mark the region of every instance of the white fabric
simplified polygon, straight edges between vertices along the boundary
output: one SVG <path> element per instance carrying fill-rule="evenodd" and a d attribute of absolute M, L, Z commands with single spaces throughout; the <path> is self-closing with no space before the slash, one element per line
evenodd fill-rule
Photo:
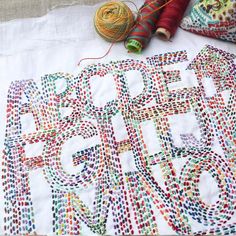
<path fill-rule="evenodd" d="M 0 131 L 0 150 L 4 150 L 4 141 L 6 122 L 6 109 L 8 89 L 12 81 L 21 80 L 34 79 L 39 84 L 40 78 L 46 74 L 61 72 L 77 75 L 85 66 L 95 63 L 114 61 L 126 59 L 134 59 L 146 61 L 146 57 L 164 53 L 177 51 L 186 50 L 189 62 L 165 67 L 168 69 L 180 69 L 183 77 L 184 85 L 190 87 L 198 84 L 195 75 L 184 71 L 186 67 L 204 46 L 208 44 L 226 51 L 232 53 L 236 54 L 236 48 L 234 44 L 192 34 L 179 28 L 176 34 L 170 42 L 165 42 L 153 37 L 147 48 L 139 55 L 128 53 L 124 47 L 123 43 L 118 43 L 113 46 L 109 55 L 101 60 L 89 60 L 83 61 L 80 67 L 76 66 L 80 59 L 87 57 L 97 57 L 103 55 L 111 45 L 98 36 L 93 26 L 93 17 L 98 5 L 92 6 L 72 6 L 60 9 L 53 10 L 41 18 L 21 19 L 0 24 L 0 95 L 1 99 L 0 108 L 0 118 L 1 122 Z M 36 232 L 39 234 L 53 234 L 52 229 L 51 201 L 50 196 L 50 188 L 43 176 L 41 170 L 35 170 L 30 174 L 31 178 L 31 186 L 33 198 L 33 204 L 35 211 Z M 214 187 L 210 190 L 206 189 L 211 185 L 214 186 L 214 181 L 209 183 L 203 178 L 210 179 L 202 175 L 203 181 L 201 183 L 206 202 L 215 202 L 212 192 L 217 192 L 217 187 Z M 99 97 L 105 95 L 108 100 L 114 97 L 113 90 L 104 83 L 102 88 L 97 82 L 95 92 L 95 96 Z M 186 128 L 192 130 L 198 135 L 193 122 L 188 122 L 191 118 L 186 117 L 186 122 L 190 123 L 186 126 L 183 124 L 175 129 L 176 145 L 180 142 L 177 136 Z M 4 210 L 3 195 L 3 190 L 0 177 L 0 234 L 4 234 L 3 227 L 3 214 Z M 164 222 L 158 225 L 160 234 L 170 234 L 174 233 Z M 141 90 L 142 82 L 137 83 L 134 77 L 131 83 L 133 93 L 138 94 Z M 87 203 L 92 202 L 89 195 L 84 191 L 83 200 Z M 87 235 L 91 235 L 90 229 L 83 225 L 82 232 Z M 195 231 L 206 229 L 206 227 L 195 224 L 193 227 Z M 108 226 L 107 234 L 114 234 L 113 228 Z M 68 171 L 73 171 L 73 168 L 64 164 Z M 32 148 L 27 155 L 38 151 Z M 125 168 L 129 169 L 136 168 L 125 164 Z M 71 147 L 77 144 L 75 139 L 75 142 L 71 141 Z M 181 162 L 176 164 L 177 169 L 181 167 Z M 152 137 L 148 145 L 152 148 Z M 138 7 L 143 1 L 137 1 Z M 69 146 L 66 152 L 70 153 L 70 145 Z M 175 84 L 181 87 L 181 84 Z"/>

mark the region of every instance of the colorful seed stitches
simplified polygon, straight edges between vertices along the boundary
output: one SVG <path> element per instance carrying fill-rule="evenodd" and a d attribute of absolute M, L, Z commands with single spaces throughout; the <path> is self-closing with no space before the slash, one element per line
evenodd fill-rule
<path fill-rule="evenodd" d="M 169 90 L 168 84 L 182 80 L 179 71 L 163 71 L 162 66 L 187 61 L 186 51 L 168 53 L 147 58 L 147 63 L 134 60 L 127 60 L 88 66 L 76 77 L 59 73 L 42 77 L 42 93 L 33 80 L 16 81 L 12 83 L 9 89 L 7 104 L 7 120 L 5 146 L 3 161 L 3 179 L 5 211 L 4 229 L 6 234 L 15 235 L 36 233 L 33 208 L 29 183 L 29 172 L 36 168 L 43 168 L 44 175 L 51 188 L 53 201 L 52 211 L 53 217 L 53 232 L 58 235 L 78 235 L 81 231 L 81 222 L 85 223 L 94 233 L 101 234 L 107 233 L 108 212 L 111 210 L 115 233 L 119 235 L 128 234 L 156 235 L 159 231 L 156 213 L 157 209 L 170 227 L 178 234 L 194 234 L 198 235 L 215 234 L 223 235 L 236 233 L 235 223 L 227 223 L 234 215 L 236 206 L 235 133 L 236 110 L 235 87 L 236 73 L 235 56 L 207 45 L 188 66 L 187 70 L 194 70 L 199 83 L 197 87 Z M 100 142 L 89 148 L 79 151 L 72 156 L 74 165 L 84 164 L 83 170 L 76 174 L 70 174 L 64 171 L 60 158 L 63 144 L 73 136 L 81 136 L 85 139 L 99 135 Z M 182 134 L 183 147 L 176 147 L 172 136 L 169 117 L 191 111 L 194 113 L 200 129 L 201 137 L 199 141 L 192 133 Z M 93 103 L 90 84 L 91 76 L 104 76 L 108 74 L 113 75 L 117 93 L 117 98 L 109 102 L 103 107 L 96 107 Z M 219 191 L 219 200 L 214 204 L 206 204 L 201 198 L 198 185 L 202 171 L 209 172 L 217 184 Z M 149 120 L 153 121 L 161 148 L 161 152 L 150 155 L 143 137 L 141 123 Z M 136 70 L 142 74 L 144 90 L 136 97 L 131 97 L 125 72 Z M 116 140 L 112 119 L 119 111 L 124 120 L 128 138 L 121 141 Z M 35 133 L 23 134 L 20 119 L 23 114 L 33 114 L 36 129 Z M 93 212 L 80 198 L 80 192 L 93 185 L 96 189 Z M 128 151 L 133 153 L 136 171 L 123 172 L 120 154 Z M 43 154 L 26 159 L 25 145 L 40 142 L 44 143 Z M 211 77 L 217 90 L 215 95 L 207 98 L 202 81 L 206 77 Z M 164 181 L 165 190 L 154 177 L 153 169 L 154 165 L 159 165 Z M 187 160 L 178 178 L 173 160 L 183 158 Z M 66 79 L 67 89 L 58 95 L 55 83 L 58 79 Z M 212 150 L 212 144 L 216 136 L 223 151 L 222 156 Z M 195 221 L 207 227 L 206 231 L 195 232 L 192 228 L 191 221 Z M 74 109 L 69 116 L 63 117 L 60 111 L 64 106 Z M 225 89 L 231 93 L 227 104 L 223 101 L 222 93 Z M 22 97 L 25 93 L 28 103 L 23 103 Z M 131 210 L 134 216 L 134 222 L 131 222 Z M 157 105 L 149 105 L 153 101 Z M 70 96 L 76 92 L 76 97 Z"/>

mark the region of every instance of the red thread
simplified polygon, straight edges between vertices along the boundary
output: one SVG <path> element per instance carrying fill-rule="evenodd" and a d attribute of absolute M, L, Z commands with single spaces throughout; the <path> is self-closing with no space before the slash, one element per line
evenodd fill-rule
<path fill-rule="evenodd" d="M 142 49 L 146 47 L 151 38 L 151 37 L 156 30 L 156 25 L 161 11 L 164 6 L 166 1 L 164 0 L 154 0 L 156 1 L 150 0 L 146 0 L 143 6 L 140 8 L 138 16 L 135 27 L 133 29 L 128 36 L 126 41 L 132 40 L 136 40 L 137 41 L 142 45 Z"/>
<path fill-rule="evenodd" d="M 105 57 L 110 53 L 111 49 L 113 46 L 115 42 L 111 43 L 111 44 L 107 51 L 103 56 L 97 57 L 91 57 L 83 58 L 79 61 L 77 65 L 80 66 L 81 62 L 85 60 L 97 60 L 101 59 Z"/>
<path fill-rule="evenodd" d="M 173 0 L 164 8 L 156 25 L 157 27 L 157 34 L 159 28 L 162 28 L 169 32 L 171 38 L 174 35 L 183 17 L 185 11 L 190 1 L 191 0 Z"/>

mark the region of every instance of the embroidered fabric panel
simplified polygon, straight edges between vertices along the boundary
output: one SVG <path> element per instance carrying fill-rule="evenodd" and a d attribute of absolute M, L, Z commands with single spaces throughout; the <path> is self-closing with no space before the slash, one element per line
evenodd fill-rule
<path fill-rule="evenodd" d="M 51 209 L 53 233 L 59 235 L 79 235 L 86 226 L 94 234 L 109 234 L 111 225 L 115 234 L 145 234 L 150 235 L 159 233 L 160 219 L 176 234 L 236 234 L 235 210 L 236 202 L 235 160 L 236 82 L 236 56 L 211 46 L 205 46 L 193 60 L 189 63 L 186 51 L 177 51 L 149 57 L 144 61 L 130 59 L 88 66 L 77 76 L 61 73 L 44 75 L 39 86 L 34 80 L 24 80 L 12 82 L 8 92 L 7 107 L 7 121 L 2 165 L 3 173 L 4 205 L 4 229 L 6 234 L 30 234 L 37 233 L 35 202 L 32 198 L 30 182 L 32 172 L 41 169 L 51 193 L 52 202 Z M 95 79 L 113 81 L 107 88 L 115 91 L 113 100 L 103 94 L 103 99 L 95 98 L 94 87 Z M 210 190 L 215 183 L 215 192 L 209 193 L 215 201 L 209 202 L 201 189 L 202 175 L 213 184 L 207 186 Z M 181 74 L 186 72 L 190 72 L 197 78 L 194 86 L 184 86 Z M 138 82 L 141 77 L 139 93 L 132 91 L 129 78 L 129 73 L 135 73 Z M 82 193 L 94 195 L 93 202 L 88 205 Z M 41 152 L 35 154 L 30 152 L 32 145 L 41 145 Z M 184 62 L 187 66 L 180 70 L 167 68 Z M 24 124 L 24 116 L 31 116 L 32 124 Z M 78 147 L 70 145 L 70 140 L 75 139 Z M 195 125 L 188 128 L 188 123 Z"/>

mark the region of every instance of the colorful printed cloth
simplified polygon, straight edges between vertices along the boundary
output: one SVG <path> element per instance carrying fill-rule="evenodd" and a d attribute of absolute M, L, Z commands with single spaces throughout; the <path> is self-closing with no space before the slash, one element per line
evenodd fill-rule
<path fill-rule="evenodd" d="M 230 41 L 236 43 L 236 0 L 198 0 L 193 6 L 188 16 L 187 16 L 182 20 L 181 27 L 186 30 L 199 34 L 215 38 L 221 38 L 219 39 Z"/>
<path fill-rule="evenodd" d="M 178 235 L 236 235 L 236 144 L 236 47 L 231 43 L 191 34 L 181 29 L 177 33 L 173 42 L 164 42 L 154 37 L 147 48 L 139 55 L 127 53 L 122 43 L 115 44 L 107 57 L 100 60 L 84 60 L 78 68 L 77 63 L 82 57 L 101 56 L 111 45 L 98 37 L 92 24 L 93 16 L 98 6 L 74 6 L 56 10 L 43 17 L 21 20 L 0 24 L 0 32 L 4 32 L 4 37 L 0 38 L 0 92 L 1 96 L 0 111 L 0 148 L 2 152 L 0 158 L 0 235 Z"/>

